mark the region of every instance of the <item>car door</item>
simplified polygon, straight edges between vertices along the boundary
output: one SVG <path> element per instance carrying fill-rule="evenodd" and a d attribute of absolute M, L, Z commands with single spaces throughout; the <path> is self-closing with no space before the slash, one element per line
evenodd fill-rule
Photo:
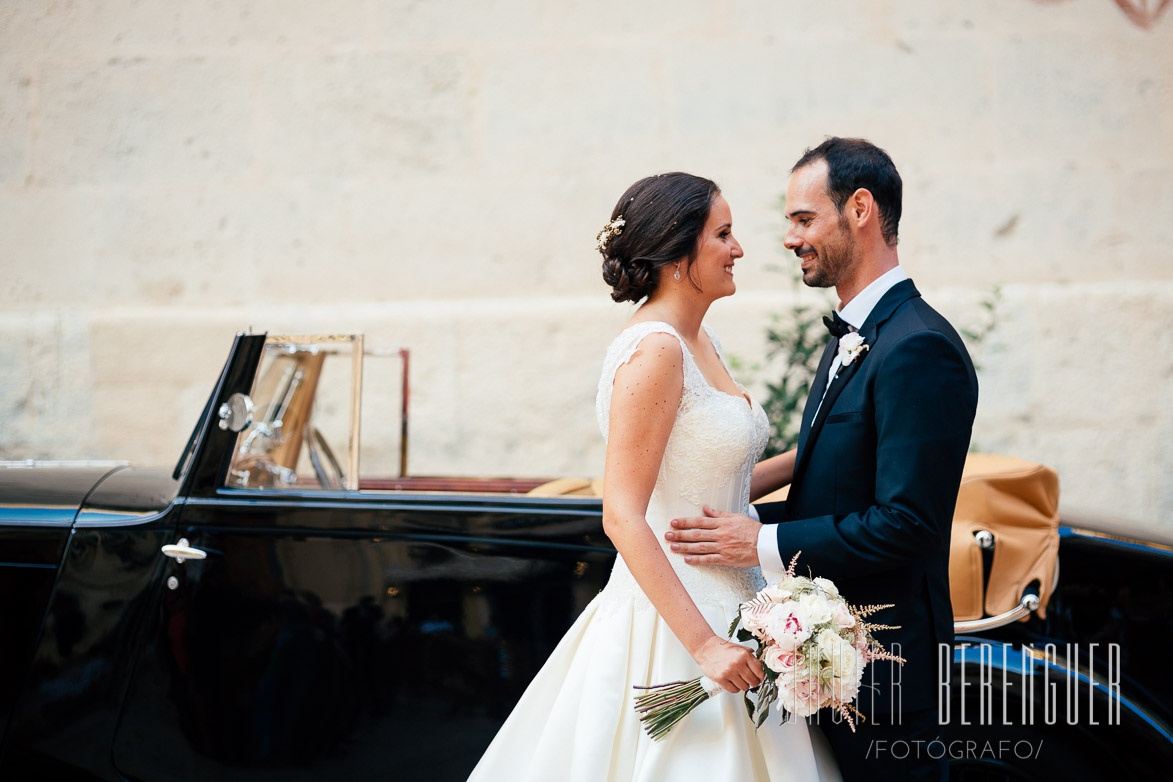
<path fill-rule="evenodd" d="M 339 779 L 463 780 L 565 629 L 604 583 L 613 554 L 601 534 L 598 500 L 341 489 L 348 475 L 322 476 L 321 485 L 288 473 L 290 460 L 239 467 L 240 448 L 250 432 L 211 427 L 194 460 L 175 540 L 192 556 L 167 559 L 159 571 L 159 601 L 130 680 L 112 752 L 117 769 L 130 780 Z M 254 350 L 234 383 L 225 384 L 213 410 L 236 393 L 254 393 L 266 383 L 264 350 Z M 255 411 L 262 422 L 271 410 L 261 402 Z"/>

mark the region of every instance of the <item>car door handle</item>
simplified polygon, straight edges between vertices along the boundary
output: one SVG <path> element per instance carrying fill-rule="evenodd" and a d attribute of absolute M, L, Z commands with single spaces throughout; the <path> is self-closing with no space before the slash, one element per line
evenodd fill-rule
<path fill-rule="evenodd" d="M 181 538 L 176 544 L 171 544 L 162 546 L 161 550 L 164 555 L 174 558 L 177 563 L 181 563 L 188 559 L 199 560 L 207 559 L 207 552 L 189 545 L 189 541 L 185 538 Z"/>

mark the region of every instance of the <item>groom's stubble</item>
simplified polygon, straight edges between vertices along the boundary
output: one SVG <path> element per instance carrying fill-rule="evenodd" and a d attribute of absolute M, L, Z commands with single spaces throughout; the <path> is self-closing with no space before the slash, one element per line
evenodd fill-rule
<path fill-rule="evenodd" d="M 848 224 L 847 217 L 841 210 L 838 214 L 837 229 L 833 238 L 828 238 L 817 252 L 817 263 L 803 275 L 803 282 L 807 287 L 824 288 L 837 286 L 855 263 L 856 245 Z M 810 248 L 798 248 L 796 256 L 808 252 Z"/>

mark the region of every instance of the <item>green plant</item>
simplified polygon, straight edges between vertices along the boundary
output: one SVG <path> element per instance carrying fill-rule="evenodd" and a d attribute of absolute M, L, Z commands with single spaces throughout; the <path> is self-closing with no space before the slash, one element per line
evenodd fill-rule
<path fill-rule="evenodd" d="M 980 323 L 959 327 L 958 332 L 966 343 L 972 358 L 976 371 L 980 371 L 980 349 L 987 338 L 997 325 L 998 309 L 1002 302 L 1002 293 L 1000 285 L 994 285 L 977 305 L 984 311 L 984 315 Z"/>

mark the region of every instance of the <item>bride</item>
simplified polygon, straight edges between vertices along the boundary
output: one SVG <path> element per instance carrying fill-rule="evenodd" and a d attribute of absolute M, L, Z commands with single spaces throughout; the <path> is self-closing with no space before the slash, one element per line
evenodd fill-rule
<path fill-rule="evenodd" d="M 755 731 L 740 697 L 717 695 L 686 717 L 659 742 L 644 734 L 634 708 L 635 687 L 691 679 L 703 673 L 733 694 L 762 682 L 761 665 L 747 649 L 728 640 L 726 634 L 739 606 L 763 586 L 758 569 L 692 566 L 666 554 L 662 540 L 671 518 L 700 515 L 702 505 L 740 513 L 747 509 L 754 466 L 766 444 L 769 429 L 764 411 L 728 373 L 717 337 L 702 321 L 712 301 L 735 293 L 733 270 L 743 251 L 732 233 L 731 210 L 714 182 L 680 172 L 643 178 L 624 192 L 597 241 L 614 301 L 644 302 L 607 350 L 596 403 L 599 426 L 607 442 L 602 524 L 619 553 L 607 585 L 574 623 L 535 678 L 469 778 L 479 782 L 713 781 L 816 780 L 834 774 L 834 763 L 812 745 L 812 733 L 804 721 L 770 719 Z"/>

